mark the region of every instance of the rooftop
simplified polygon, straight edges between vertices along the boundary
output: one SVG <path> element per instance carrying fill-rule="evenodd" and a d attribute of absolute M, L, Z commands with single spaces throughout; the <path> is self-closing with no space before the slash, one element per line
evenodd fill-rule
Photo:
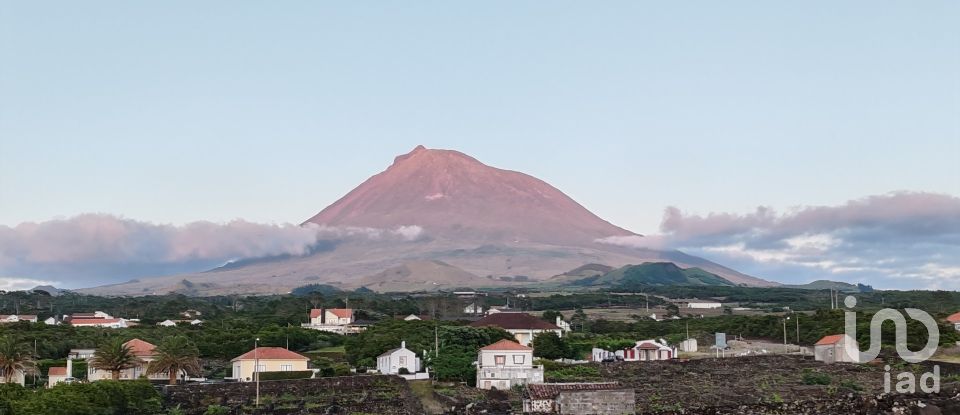
<path fill-rule="evenodd" d="M 505 329 L 529 329 L 552 330 L 560 330 L 560 328 L 553 324 L 545 321 L 530 314 L 518 312 L 500 312 L 485 317 L 470 324 L 473 327 L 481 327 L 490 326 L 499 327 Z"/>
<path fill-rule="evenodd" d="M 480 351 L 487 350 L 509 350 L 528 351 L 532 351 L 533 348 L 522 345 L 514 341 L 504 339 L 497 342 L 487 346 L 481 348 Z"/>
<path fill-rule="evenodd" d="M 309 358 L 281 347 L 259 347 L 233 359 L 230 361 L 243 360 L 252 360 L 256 359 L 265 360 L 309 360 Z"/>
<path fill-rule="evenodd" d="M 837 334 L 833 335 L 829 335 L 824 337 L 818 341 L 815 345 L 830 345 L 835 344 L 843 340 L 845 335 L 841 334 Z"/>

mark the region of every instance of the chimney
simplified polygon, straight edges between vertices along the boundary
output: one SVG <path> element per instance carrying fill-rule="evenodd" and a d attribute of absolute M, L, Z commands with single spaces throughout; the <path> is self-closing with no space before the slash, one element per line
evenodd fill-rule
<path fill-rule="evenodd" d="M 326 309 L 322 308 L 320 310 L 321 325 L 326 323 L 325 319 L 326 315 Z"/>
<path fill-rule="evenodd" d="M 72 374 L 72 366 L 73 368 L 72 362 L 72 358 L 68 357 L 66 364 L 66 376 L 69 377 L 73 377 Z"/>

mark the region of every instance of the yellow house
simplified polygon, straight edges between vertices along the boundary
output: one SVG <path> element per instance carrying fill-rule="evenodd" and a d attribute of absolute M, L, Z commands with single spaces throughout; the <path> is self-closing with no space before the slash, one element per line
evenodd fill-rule
<path fill-rule="evenodd" d="M 307 365 L 309 358 L 281 347 L 259 347 L 231 360 L 232 364 L 232 378 L 243 382 L 255 380 L 254 374 L 256 372 L 301 371 L 308 370 Z"/>

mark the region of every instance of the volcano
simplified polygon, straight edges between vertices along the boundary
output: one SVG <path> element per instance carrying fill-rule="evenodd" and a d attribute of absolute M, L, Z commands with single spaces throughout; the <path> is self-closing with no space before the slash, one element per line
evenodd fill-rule
<path fill-rule="evenodd" d="M 560 245 L 591 245 L 597 239 L 614 236 L 630 236 L 635 234 L 601 219 L 556 188 L 537 178 L 518 172 L 490 167 L 465 154 L 451 150 L 433 150 L 418 145 L 412 152 L 397 157 L 388 169 L 370 178 L 345 196 L 305 222 L 328 226 L 347 226 L 390 228 L 406 225 L 420 226 L 431 236 L 452 240 L 491 243 L 518 243 L 533 242 Z"/>
<path fill-rule="evenodd" d="M 396 157 L 388 168 L 370 178 L 332 204 L 301 224 L 318 230 L 317 248 L 300 257 L 244 259 L 207 272 L 151 278 L 84 290 L 95 294 L 136 295 L 181 291 L 192 295 L 284 293 L 303 285 L 321 283 L 348 289 L 364 287 L 378 291 L 413 291 L 471 287 L 478 288 L 550 283 L 551 278 L 588 264 L 617 267 L 648 262 L 670 262 L 682 267 L 698 267 L 738 285 L 757 286 L 777 285 L 679 251 L 646 249 L 610 244 L 603 241 L 642 238 L 642 236 L 605 221 L 550 184 L 523 173 L 491 167 L 461 152 L 417 147 L 410 152 Z"/>

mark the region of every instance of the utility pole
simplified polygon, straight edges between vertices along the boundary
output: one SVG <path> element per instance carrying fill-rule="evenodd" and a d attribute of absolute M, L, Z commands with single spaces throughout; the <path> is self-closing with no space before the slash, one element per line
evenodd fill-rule
<path fill-rule="evenodd" d="M 259 408 L 260 388 L 259 370 L 258 347 L 259 338 L 255 338 L 255 350 L 254 348 L 255 355 L 255 362 L 254 375 L 256 383 L 255 407 Z"/>
<path fill-rule="evenodd" d="M 791 318 L 788 316 L 784 318 L 783 323 L 783 328 L 784 344 L 784 348 L 785 354 L 787 351 L 787 341 L 786 322 Z"/>

